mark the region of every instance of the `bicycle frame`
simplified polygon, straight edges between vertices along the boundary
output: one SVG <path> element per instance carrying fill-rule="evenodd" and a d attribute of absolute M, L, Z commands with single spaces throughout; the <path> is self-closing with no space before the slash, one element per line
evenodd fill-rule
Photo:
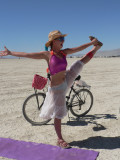
<path fill-rule="evenodd" d="M 68 111 L 71 106 L 72 108 L 71 102 L 70 104 L 69 100 L 71 97 L 71 93 L 73 92 L 77 94 L 77 92 L 74 88 L 74 82 L 73 84 L 70 88 L 70 91 L 68 96 L 66 96 L 66 104 Z M 80 97 L 79 96 L 79 98 L 80 98 Z"/>
<path fill-rule="evenodd" d="M 75 81 L 71 87 L 70 86 L 70 91 L 68 96 L 66 96 L 66 105 L 68 110 L 71 108 L 69 107 L 73 107 L 71 103 L 70 104 L 69 99 L 71 99 L 71 93 L 73 92 L 77 95 L 79 96 L 76 97 L 80 100 L 81 104 L 81 105 L 85 103 L 84 101 L 83 103 L 83 100 L 81 98 L 78 94 L 77 91 L 74 89 L 74 85 Z M 83 89 L 87 87 L 81 86 L 82 90 Z M 90 88 L 89 87 L 89 89 L 90 89 Z M 87 95 L 86 96 L 87 98 Z M 85 99 L 86 99 L 86 98 L 85 97 Z"/>
<path fill-rule="evenodd" d="M 35 93 L 36 97 L 37 105 L 38 105 L 38 109 L 39 111 L 42 106 L 44 102 L 43 100 L 43 102 L 39 107 L 39 102 L 38 98 L 37 89 L 34 88 Z"/>

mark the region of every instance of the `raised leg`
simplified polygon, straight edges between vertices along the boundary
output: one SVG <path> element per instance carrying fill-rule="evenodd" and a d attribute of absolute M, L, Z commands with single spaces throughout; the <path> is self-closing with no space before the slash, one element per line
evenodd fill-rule
<path fill-rule="evenodd" d="M 80 59 L 80 61 L 81 61 L 85 64 L 89 62 L 94 55 L 101 47 L 100 45 L 96 45 L 98 46 L 94 46 L 90 52 L 85 55 L 85 56 Z"/>

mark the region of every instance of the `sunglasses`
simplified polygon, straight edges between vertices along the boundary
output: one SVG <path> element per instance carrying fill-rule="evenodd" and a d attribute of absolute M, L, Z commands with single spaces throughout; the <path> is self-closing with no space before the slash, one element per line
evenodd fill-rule
<path fill-rule="evenodd" d="M 58 41 L 62 42 L 66 39 L 64 37 L 60 37 L 55 40 L 60 40 Z"/>

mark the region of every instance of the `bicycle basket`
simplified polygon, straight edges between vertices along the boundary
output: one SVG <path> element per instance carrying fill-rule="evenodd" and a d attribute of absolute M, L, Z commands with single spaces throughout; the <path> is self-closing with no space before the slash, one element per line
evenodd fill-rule
<path fill-rule="evenodd" d="M 32 86 L 33 87 L 37 89 L 38 89 L 42 90 L 45 86 L 47 83 L 47 81 L 48 79 L 39 75 L 35 74 L 33 79 Z"/>

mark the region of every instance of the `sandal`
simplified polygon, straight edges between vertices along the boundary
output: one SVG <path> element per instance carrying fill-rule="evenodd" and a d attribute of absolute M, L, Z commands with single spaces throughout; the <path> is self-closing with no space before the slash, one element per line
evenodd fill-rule
<path fill-rule="evenodd" d="M 102 42 L 98 41 L 97 45 L 102 46 L 104 44 Z M 91 41 L 96 38 L 92 36 L 89 36 L 89 38 Z M 95 44 L 94 46 L 96 46 Z"/>
<path fill-rule="evenodd" d="M 61 139 L 59 141 L 58 139 L 57 146 L 58 146 L 62 148 L 67 149 L 71 148 L 71 147 L 68 143 Z"/>

